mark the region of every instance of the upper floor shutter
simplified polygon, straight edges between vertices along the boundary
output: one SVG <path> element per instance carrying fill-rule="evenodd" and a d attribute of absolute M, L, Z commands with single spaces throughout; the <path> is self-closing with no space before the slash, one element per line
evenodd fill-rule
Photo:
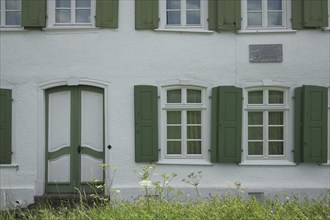
<path fill-rule="evenodd" d="M 134 87 L 134 99 L 135 121 L 135 162 L 154 162 L 158 161 L 158 113 L 157 106 L 158 100 L 157 91 L 157 87 L 153 86 L 140 85 Z"/>
<path fill-rule="evenodd" d="M 96 10 L 95 25 L 96 27 L 107 28 L 118 28 L 118 11 L 119 1 L 117 0 L 97 0 L 96 3 Z"/>
<path fill-rule="evenodd" d="M 325 27 L 328 26 L 328 0 L 292 0 L 292 13 L 293 29 L 297 29 L 297 30 L 305 28 Z"/>
<path fill-rule="evenodd" d="M 241 0 L 209 0 L 208 4 L 208 12 L 209 16 L 208 21 L 210 30 L 223 31 L 233 31 L 241 29 Z"/>
<path fill-rule="evenodd" d="M 11 162 L 11 157 L 12 151 L 11 147 L 12 141 L 11 143 L 12 137 L 12 91 L 7 89 L 0 89 L 0 164 L 10 164 Z"/>
<path fill-rule="evenodd" d="M 41 28 L 46 27 L 46 0 L 22 0 L 22 26 L 25 28 Z"/>
<path fill-rule="evenodd" d="M 135 0 L 135 29 L 139 30 L 144 29 L 153 29 L 151 30 L 158 28 L 159 17 L 158 16 L 158 0 Z"/>

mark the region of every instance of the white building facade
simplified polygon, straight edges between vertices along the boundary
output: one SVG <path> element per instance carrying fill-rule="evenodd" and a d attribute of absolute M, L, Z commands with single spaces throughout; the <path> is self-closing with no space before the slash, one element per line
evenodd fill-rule
<path fill-rule="evenodd" d="M 330 42 L 329 1 L 285 0 L 234 0 L 230 1 L 212 0 L 137 0 L 133 1 L 89 0 L 5 0 L 1 2 L 0 57 L 1 120 L 0 143 L 0 201 L 3 208 L 17 201 L 26 204 L 34 203 L 34 196 L 56 193 L 74 193 L 76 187 L 88 190 L 87 182 L 93 178 L 111 182 L 110 172 L 103 172 L 99 164 L 106 163 L 118 169 L 112 187 L 120 190 L 124 199 L 142 192 L 133 169 L 139 169 L 141 164 L 157 163 L 157 173 L 178 173 L 172 184 L 177 189 L 191 189 L 181 180 L 191 172 L 202 171 L 203 175 L 199 186 L 204 194 L 222 194 L 238 180 L 245 192 L 262 192 L 266 195 L 288 193 L 319 195 L 330 188 L 329 166 L 330 162 Z"/>

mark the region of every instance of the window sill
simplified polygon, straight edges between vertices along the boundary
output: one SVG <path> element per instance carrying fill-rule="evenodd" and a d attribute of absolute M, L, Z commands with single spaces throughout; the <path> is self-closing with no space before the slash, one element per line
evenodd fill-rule
<path fill-rule="evenodd" d="M 242 162 L 238 165 L 243 166 L 295 166 L 298 164 L 289 161 L 283 160 L 247 160 Z"/>
<path fill-rule="evenodd" d="M 330 31 L 330 27 L 323 27 L 322 30 L 325 31 Z"/>
<path fill-rule="evenodd" d="M 328 160 L 327 163 L 323 163 L 320 165 L 326 166 L 330 166 L 330 160 Z"/>
<path fill-rule="evenodd" d="M 196 33 L 207 34 L 211 34 L 214 32 L 212 31 L 201 29 L 176 29 L 172 28 L 174 29 L 156 29 L 153 31 L 160 32 L 175 32 L 190 33 Z"/>
<path fill-rule="evenodd" d="M 0 27 L 0 31 L 3 32 L 16 32 L 29 31 L 27 30 L 22 27 Z"/>
<path fill-rule="evenodd" d="M 262 30 L 264 29 L 260 29 L 258 30 L 241 30 L 236 33 L 241 34 L 254 34 L 271 33 L 296 33 L 297 31 L 298 30 L 286 29 L 268 29 Z"/>
<path fill-rule="evenodd" d="M 54 34 L 62 33 L 66 33 L 70 34 L 75 33 L 79 34 L 82 33 L 97 33 L 99 30 L 100 29 L 96 27 L 92 27 L 70 26 L 64 26 L 58 27 L 60 26 L 55 27 L 49 27 L 41 29 L 47 33 Z"/>
<path fill-rule="evenodd" d="M 205 166 L 213 166 L 213 163 L 211 163 L 208 161 L 201 159 L 164 159 L 157 162 L 155 163 L 158 165 L 193 165 L 200 166 L 198 165 Z"/>
<path fill-rule="evenodd" d="M 13 168 L 17 170 L 18 170 L 19 166 L 18 164 L 0 164 L 0 169 L 3 168 Z"/>

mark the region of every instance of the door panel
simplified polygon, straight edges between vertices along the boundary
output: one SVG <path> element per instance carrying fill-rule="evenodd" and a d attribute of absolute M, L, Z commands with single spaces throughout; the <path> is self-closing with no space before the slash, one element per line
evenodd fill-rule
<path fill-rule="evenodd" d="M 48 160 L 48 182 L 59 183 L 69 183 L 71 182 L 70 177 L 70 169 L 67 168 L 70 167 L 70 155 L 65 155 L 57 158 Z"/>
<path fill-rule="evenodd" d="M 81 173 L 81 182 L 87 182 L 91 180 L 92 179 L 94 179 L 102 181 L 103 179 L 103 171 L 100 167 L 100 166 L 98 165 L 103 163 L 103 159 L 98 159 L 94 157 L 92 157 L 88 155 L 82 154 L 81 157 L 81 168 L 82 166 Z"/>

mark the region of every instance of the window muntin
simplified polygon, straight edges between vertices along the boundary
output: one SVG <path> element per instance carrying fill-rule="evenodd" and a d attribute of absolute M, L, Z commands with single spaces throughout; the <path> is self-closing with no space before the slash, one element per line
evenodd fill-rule
<path fill-rule="evenodd" d="M 1 0 L 0 3 L 0 26 L 11 27 L 20 27 L 21 25 L 21 0 Z"/>
<path fill-rule="evenodd" d="M 247 29 L 273 28 L 284 28 L 286 25 L 286 9 L 288 4 L 286 0 L 243 0 L 243 5 L 245 16 L 245 24 Z"/>
<path fill-rule="evenodd" d="M 185 88 L 176 88 L 166 89 L 166 97 L 163 110 L 164 110 L 164 119 L 165 123 L 164 136 L 165 140 L 164 145 L 165 158 L 202 158 L 203 154 L 204 134 L 203 130 L 205 118 L 205 112 L 203 96 L 204 91 L 198 88 L 183 87 Z"/>
<path fill-rule="evenodd" d="M 53 1 L 49 0 L 49 26 L 91 26 L 94 24 L 95 6 L 95 0 L 55 0 Z"/>
<path fill-rule="evenodd" d="M 248 99 L 247 104 L 247 156 L 253 158 L 269 158 L 278 156 L 282 157 L 285 156 L 285 135 L 287 127 L 286 122 L 286 100 L 285 91 L 270 88 L 270 89 L 251 90 L 247 92 Z"/>

